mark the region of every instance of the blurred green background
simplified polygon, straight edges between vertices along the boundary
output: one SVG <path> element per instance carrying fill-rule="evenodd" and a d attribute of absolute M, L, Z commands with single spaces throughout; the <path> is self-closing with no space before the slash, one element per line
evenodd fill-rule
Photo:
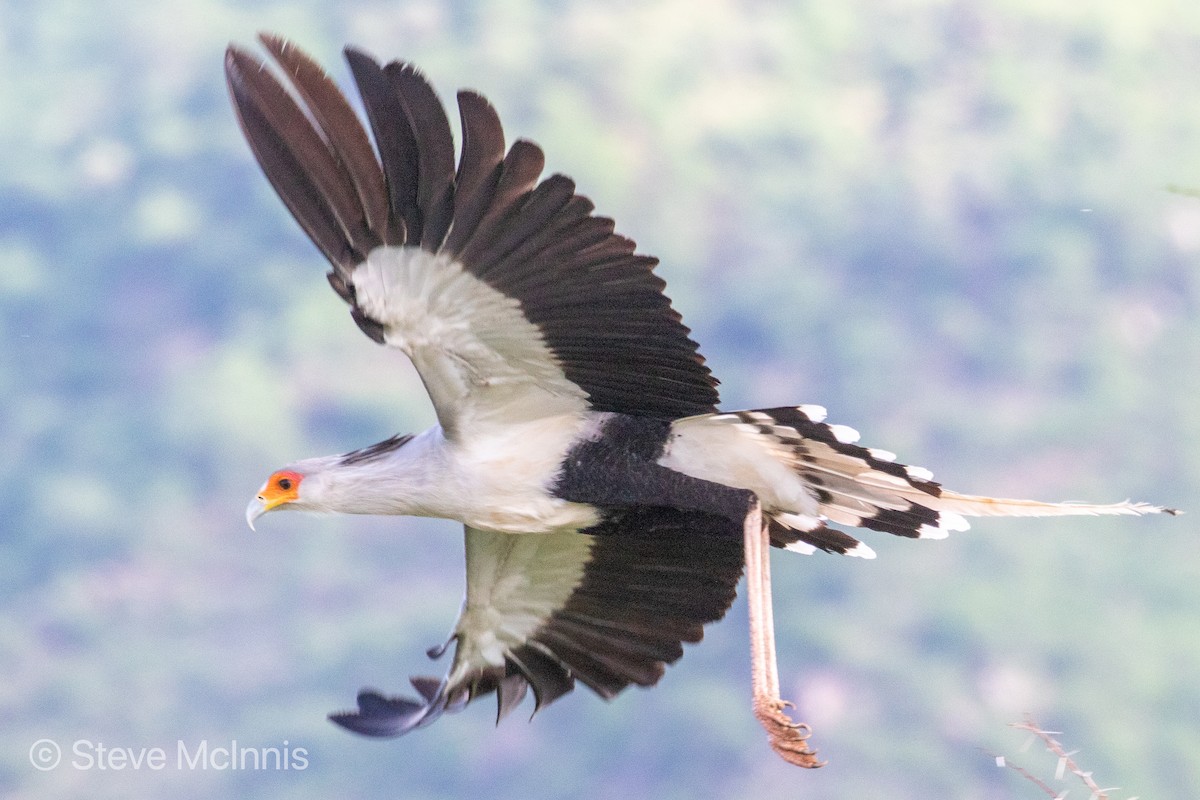
<path fill-rule="evenodd" d="M 400 691 L 409 673 L 441 673 L 422 656 L 452 626 L 461 595 L 461 530 L 447 522 L 271 516 L 252 535 L 242 520 L 245 503 L 272 469 L 297 457 L 348 450 L 433 421 L 423 390 L 403 358 L 365 340 L 323 280 L 324 263 L 266 185 L 240 136 L 223 87 L 222 50 L 266 28 L 292 37 L 346 81 L 342 44 L 419 63 L 444 95 L 473 86 L 493 99 L 512 139 L 529 136 L 650 254 L 723 383 L 726 409 L 811 402 L 960 491 L 1061 500 L 1149 500 L 1200 512 L 1200 5 L 1183 0 L 738 2 L 500 2 L 0 0 L 0 795 L 24 798 L 429 798 L 1003 798 L 1040 796 L 988 753 L 1005 753 L 1052 780 L 1053 765 L 1005 725 L 1028 712 L 1055 730 L 1114 797 L 1194 797 L 1200 782 L 1200 584 L 1195 518 L 982 522 L 942 543 L 867 536 L 877 561 L 775 554 L 775 596 L 782 679 L 830 765 L 814 774 L 797 772 L 773 756 L 750 714 L 745 606 L 741 603 L 651 691 L 632 690 L 608 704 L 581 690 L 526 723 L 520 712 L 495 730 L 487 703 L 395 742 L 358 739 L 325 722 L 365 684 Z M 176 747 L 230 747 L 304 749 L 305 770 L 176 769 Z M 165 769 L 76 769 L 74 746 L 165 749 Z M 29 749 L 46 737 L 65 751 L 56 770 L 35 770 Z"/>

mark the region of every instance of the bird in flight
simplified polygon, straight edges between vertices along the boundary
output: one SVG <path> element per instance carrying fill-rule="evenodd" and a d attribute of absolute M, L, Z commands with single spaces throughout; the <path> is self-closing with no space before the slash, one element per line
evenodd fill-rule
<path fill-rule="evenodd" d="M 779 755 L 798 766 L 819 766 L 806 725 L 792 721 L 780 692 L 774 646 L 768 548 L 873 558 L 873 551 L 843 528 L 863 528 L 909 538 L 939 538 L 968 527 L 965 517 L 1175 513 L 1146 503 L 1088 504 L 1046 503 L 965 495 L 946 490 L 924 469 L 899 463 L 891 452 L 859 445 L 853 428 L 827 423 L 820 405 L 720 412 L 716 382 L 654 272 L 658 260 L 643 254 L 561 173 L 541 178 L 545 159 L 539 146 L 522 138 L 507 148 L 497 111 L 476 91 L 458 92 L 462 145 L 456 161 L 447 114 L 426 77 L 408 62 L 380 63 L 356 48 L 345 51 L 372 136 L 324 69 L 282 37 L 260 36 L 275 68 L 235 45 L 226 52 L 226 78 L 241 127 L 269 182 L 332 267 L 327 277 L 363 334 L 411 358 L 433 403 L 438 423 L 424 433 L 399 435 L 345 454 L 303 459 L 273 472 L 246 509 L 247 522 L 278 509 L 447 518 L 465 525 L 466 597 L 449 642 L 429 652 L 433 658 L 455 646 L 445 678 L 412 677 L 415 698 L 360 691 L 356 710 L 330 715 L 334 723 L 367 736 L 399 736 L 494 692 L 502 719 L 532 690 L 536 711 L 572 690 L 577 680 L 607 699 L 631 684 L 650 686 L 729 608 L 744 568 L 750 621 L 753 710 Z"/>

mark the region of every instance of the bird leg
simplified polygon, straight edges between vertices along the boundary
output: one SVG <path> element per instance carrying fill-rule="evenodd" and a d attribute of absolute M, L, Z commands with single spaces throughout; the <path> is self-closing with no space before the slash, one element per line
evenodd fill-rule
<path fill-rule="evenodd" d="M 825 762 L 817 760 L 815 751 L 807 745 L 812 730 L 807 724 L 794 722 L 785 710 L 795 705 L 781 698 L 776 658 L 770 576 L 770 547 L 769 528 L 764 522 L 759 501 L 754 499 L 744 521 L 744 538 L 751 647 L 752 688 L 754 714 L 766 731 L 772 748 L 787 762 L 800 767 L 813 768 L 822 766 Z"/>

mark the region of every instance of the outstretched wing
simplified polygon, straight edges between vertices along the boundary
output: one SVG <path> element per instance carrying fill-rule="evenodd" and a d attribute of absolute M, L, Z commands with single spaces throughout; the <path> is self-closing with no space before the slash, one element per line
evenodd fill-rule
<path fill-rule="evenodd" d="M 280 68 L 287 87 L 256 58 L 232 46 L 226 56 L 226 74 L 240 124 L 264 172 L 299 223 L 331 263 L 330 282 L 367 336 L 408 352 L 428 388 L 441 424 L 452 436 L 480 420 L 542 415 L 587 409 L 670 418 L 713 411 L 718 400 L 716 384 L 653 270 L 657 260 L 634 252 L 635 242 L 614 233 L 613 220 L 593 215 L 593 206 L 567 177 L 556 174 L 539 181 L 545 157 L 537 145 L 520 139 L 507 152 L 499 117 L 484 97 L 468 90 L 458 94 L 463 143 L 456 167 L 448 118 L 431 86 L 413 66 L 398 61 L 382 66 L 360 51 L 347 48 L 346 55 L 364 104 L 379 156 L 346 98 L 313 60 L 283 39 L 263 35 L 262 40 Z"/>
<path fill-rule="evenodd" d="M 682 643 L 700 641 L 704 625 L 721 618 L 732 602 L 744 562 L 739 528 L 716 516 L 663 509 L 643 509 L 611 516 L 604 523 L 579 533 L 512 535 L 466 529 L 467 592 L 463 609 L 454 631 L 455 654 L 445 679 L 412 678 L 418 698 L 387 697 L 369 689 L 360 692 L 357 711 L 331 715 L 333 721 L 355 732 L 373 736 L 396 736 L 430 723 L 446 711 L 459 711 L 475 698 L 496 692 L 499 720 L 517 706 L 532 687 L 536 710 L 571 691 L 577 679 L 607 699 L 631 684 L 655 685 L 668 665 L 682 656 Z"/>

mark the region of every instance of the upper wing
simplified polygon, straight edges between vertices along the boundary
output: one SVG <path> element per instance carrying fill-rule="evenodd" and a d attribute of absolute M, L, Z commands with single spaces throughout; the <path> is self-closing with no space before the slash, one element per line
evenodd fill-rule
<path fill-rule="evenodd" d="M 744 560 L 738 527 L 719 517 L 664 509 L 643 509 L 614 516 L 582 533 L 512 535 L 466 529 L 467 594 L 454 634 L 454 660 L 445 679 L 412 678 L 420 699 L 386 697 L 369 689 L 359 693 L 359 711 L 332 715 L 332 720 L 351 730 L 371 736 L 396 736 L 431 722 L 446 711 L 458 711 L 475 698 L 496 691 L 501 719 L 533 689 L 537 710 L 573 689 L 576 678 L 607 699 L 630 684 L 655 685 L 667 666 L 682 656 L 682 642 L 700 641 L 704 625 L 722 617 L 733 600 Z"/>
<path fill-rule="evenodd" d="M 431 86 L 413 66 L 395 61 L 383 67 L 358 50 L 345 51 L 371 126 L 380 158 L 347 100 L 315 61 L 282 39 L 261 36 L 290 86 L 286 88 L 259 60 L 232 46 L 226 56 L 226 75 L 241 125 L 262 168 L 297 220 L 333 265 L 329 282 L 350 307 L 357 323 L 373 339 L 400 347 L 412 357 L 431 395 L 441 423 L 453 435 L 469 416 L 583 408 L 671 418 L 713 411 L 718 400 L 715 382 L 653 272 L 657 259 L 634 253 L 635 243 L 614 233 L 613 220 L 592 215 L 593 207 L 566 176 L 556 174 L 538 182 L 545 158 L 537 145 L 520 139 L 507 152 L 497 113 L 481 95 L 466 90 L 458 95 L 463 141 L 456 169 L 449 121 Z"/>

